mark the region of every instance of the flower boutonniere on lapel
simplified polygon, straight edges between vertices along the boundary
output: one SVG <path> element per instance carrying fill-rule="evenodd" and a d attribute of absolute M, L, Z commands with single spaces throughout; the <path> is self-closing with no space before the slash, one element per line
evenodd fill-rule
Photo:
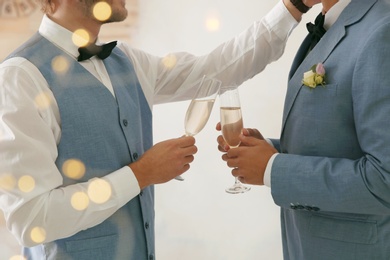
<path fill-rule="evenodd" d="M 306 86 L 313 89 L 320 85 L 324 86 L 325 82 L 325 69 L 323 64 L 322 63 L 318 63 L 318 64 L 313 65 L 309 71 L 305 72 L 303 78 L 302 83 Z"/>

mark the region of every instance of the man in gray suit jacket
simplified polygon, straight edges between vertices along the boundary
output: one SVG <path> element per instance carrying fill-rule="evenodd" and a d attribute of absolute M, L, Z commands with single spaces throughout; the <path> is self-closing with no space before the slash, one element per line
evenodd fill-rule
<path fill-rule="evenodd" d="M 292 65 L 285 102 L 281 136 L 278 140 L 264 140 L 256 129 L 244 129 L 241 136 L 242 146 L 228 151 L 223 158 L 232 169 L 232 173 L 244 183 L 270 186 L 274 202 L 281 207 L 281 222 L 284 259 L 305 260 L 331 259 L 356 260 L 390 259 L 390 38 L 390 0 L 322 0 L 326 32 L 317 45 L 307 55 L 308 37 L 303 43 Z M 304 73 L 317 63 L 326 70 L 316 71 L 319 80 L 314 84 L 303 83 Z M 225 151 L 221 135 L 218 139 L 220 150 Z"/>

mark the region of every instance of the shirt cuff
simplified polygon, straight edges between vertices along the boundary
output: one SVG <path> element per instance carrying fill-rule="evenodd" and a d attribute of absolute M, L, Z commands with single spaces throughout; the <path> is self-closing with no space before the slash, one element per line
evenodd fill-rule
<path fill-rule="evenodd" d="M 284 39 L 290 35 L 293 30 L 298 24 L 296 20 L 287 9 L 282 0 L 280 0 L 263 19 L 263 22 L 268 29 L 276 34 L 280 39 Z"/>
<path fill-rule="evenodd" d="M 263 179 L 264 185 L 270 188 L 271 188 L 271 173 L 272 167 L 274 160 L 278 154 L 279 153 L 274 153 L 276 154 L 272 155 L 267 164 L 264 175 Z"/>
<path fill-rule="evenodd" d="M 117 200 L 120 207 L 124 205 L 129 201 L 135 197 L 140 193 L 140 188 L 137 180 L 135 176 L 130 167 L 126 166 L 104 177 L 108 182 L 112 185 L 113 195 L 117 197 Z"/>

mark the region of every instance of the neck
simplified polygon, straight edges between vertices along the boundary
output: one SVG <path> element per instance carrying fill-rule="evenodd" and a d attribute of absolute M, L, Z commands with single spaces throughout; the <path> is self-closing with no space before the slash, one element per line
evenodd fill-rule
<path fill-rule="evenodd" d="M 93 18 L 93 16 L 87 8 L 81 8 L 84 6 L 76 6 L 69 4 L 66 0 L 60 5 L 56 5 L 56 7 L 51 14 L 47 14 L 49 18 L 61 26 L 72 32 L 74 32 L 81 29 L 86 31 L 88 33 L 87 37 L 89 42 L 92 43 L 96 41 L 102 25 L 103 23 Z"/>
<path fill-rule="evenodd" d="M 330 9 L 332 7 L 340 0 L 322 0 L 322 4 L 323 8 L 322 10 L 323 14 L 326 14 Z"/>
<path fill-rule="evenodd" d="M 99 32 L 100 32 L 101 24 L 97 23 L 98 22 L 84 21 L 85 22 L 75 20 L 67 19 L 60 19 L 57 17 L 48 15 L 49 18 L 61 26 L 72 32 L 74 32 L 81 29 L 88 33 L 89 34 L 85 36 L 89 43 L 94 43 L 97 39 Z"/>

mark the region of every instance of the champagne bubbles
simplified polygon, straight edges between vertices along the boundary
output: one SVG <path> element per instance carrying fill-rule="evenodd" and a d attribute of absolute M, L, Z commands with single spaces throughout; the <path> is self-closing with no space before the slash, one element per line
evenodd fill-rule
<path fill-rule="evenodd" d="M 97 3 L 96 3 L 93 9 L 93 14 L 96 19 L 100 21 L 104 21 L 108 20 L 111 16 L 112 12 L 112 10 L 110 6 L 107 2 L 102 1 Z"/>

